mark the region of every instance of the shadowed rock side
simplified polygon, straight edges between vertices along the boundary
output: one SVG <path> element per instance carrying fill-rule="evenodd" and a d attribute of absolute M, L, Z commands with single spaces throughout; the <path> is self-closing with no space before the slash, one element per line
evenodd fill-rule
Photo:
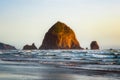
<path fill-rule="evenodd" d="M 72 29 L 71 29 L 65 24 L 61 22 L 58 22 L 54 24 L 48 31 L 45 35 L 44 39 L 42 43 L 42 44 L 39 49 L 82 49 L 79 44 L 79 43 L 76 38 L 75 35 L 75 34 Z"/>
<path fill-rule="evenodd" d="M 37 48 L 34 43 L 31 45 L 25 45 L 23 48 L 23 50 L 33 50 L 37 49 Z"/>
<path fill-rule="evenodd" d="M 97 42 L 96 41 L 92 41 L 90 45 L 90 47 L 92 50 L 99 49 L 99 46 Z"/>
<path fill-rule="evenodd" d="M 13 46 L 7 44 L 1 43 L 0 44 L 0 50 L 15 50 L 17 49 Z"/>

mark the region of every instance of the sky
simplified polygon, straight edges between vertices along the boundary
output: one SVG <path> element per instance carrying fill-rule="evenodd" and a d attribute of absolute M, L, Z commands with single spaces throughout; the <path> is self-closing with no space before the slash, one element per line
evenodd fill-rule
<path fill-rule="evenodd" d="M 97 41 L 101 49 L 118 48 L 120 48 L 120 0 L 0 0 L 0 42 L 6 43 L 14 46 L 18 49 L 22 49 L 22 47 L 26 44 L 31 44 L 34 42 L 37 47 L 40 47 L 41 44 L 45 34 L 51 26 L 57 22 L 58 21 L 60 21 L 66 24 L 74 31 L 79 42 L 81 47 L 85 48 L 90 46 L 91 41 Z"/>

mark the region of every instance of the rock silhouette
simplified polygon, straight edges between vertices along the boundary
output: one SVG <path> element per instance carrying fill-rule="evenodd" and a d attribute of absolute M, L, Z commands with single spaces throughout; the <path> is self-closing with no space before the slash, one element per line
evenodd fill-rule
<path fill-rule="evenodd" d="M 0 44 L 0 50 L 14 50 L 17 49 L 13 46 L 7 44 L 1 43 Z"/>
<path fill-rule="evenodd" d="M 90 47 L 92 50 L 99 49 L 99 45 L 98 45 L 97 41 L 92 41 L 90 45 Z"/>
<path fill-rule="evenodd" d="M 39 49 L 82 49 L 80 46 L 78 41 L 77 40 L 75 36 L 75 34 L 72 29 L 70 29 L 67 25 L 63 23 L 58 21 L 58 22 L 53 25 L 48 31 L 45 35 L 45 36 L 43 40 L 42 44 Z"/>
<path fill-rule="evenodd" d="M 23 50 L 32 50 L 37 49 L 37 48 L 34 43 L 31 45 L 25 45 L 23 48 Z"/>

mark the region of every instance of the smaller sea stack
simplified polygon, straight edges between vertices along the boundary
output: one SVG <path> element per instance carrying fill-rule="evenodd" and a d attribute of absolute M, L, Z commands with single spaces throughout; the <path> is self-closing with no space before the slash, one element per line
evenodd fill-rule
<path fill-rule="evenodd" d="M 37 48 L 34 43 L 31 45 L 25 45 L 23 48 L 23 50 L 33 50 L 37 49 Z"/>
<path fill-rule="evenodd" d="M 94 50 L 99 49 L 99 45 L 98 45 L 97 41 L 92 41 L 90 45 L 91 50 Z"/>

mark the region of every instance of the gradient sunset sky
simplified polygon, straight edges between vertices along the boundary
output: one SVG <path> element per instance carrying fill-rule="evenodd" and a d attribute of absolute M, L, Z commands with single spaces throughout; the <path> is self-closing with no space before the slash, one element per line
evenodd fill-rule
<path fill-rule="evenodd" d="M 0 42 L 6 43 L 12 45 L 14 45 L 16 48 L 21 49 L 26 44 L 31 44 L 34 42 L 38 48 L 41 44 L 45 34 L 52 25 L 58 21 L 60 21 L 66 24 L 72 28 L 73 29 L 80 44 L 83 48 L 89 47 L 91 41 L 96 40 L 100 46 L 101 49 L 112 48 L 120 48 L 120 0 L 0 0 Z"/>

